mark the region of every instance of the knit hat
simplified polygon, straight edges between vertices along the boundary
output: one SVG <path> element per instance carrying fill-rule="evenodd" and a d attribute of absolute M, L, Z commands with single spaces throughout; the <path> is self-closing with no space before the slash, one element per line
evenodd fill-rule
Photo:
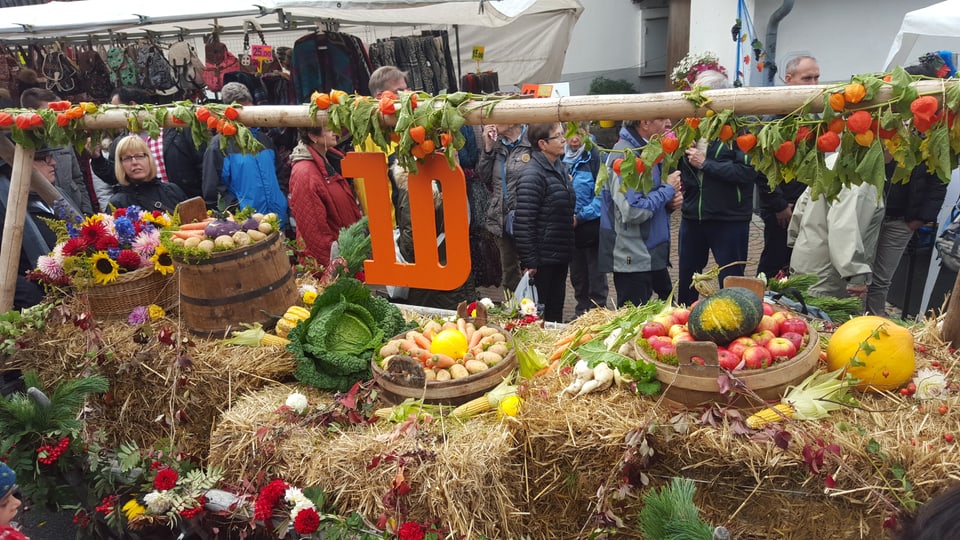
<path fill-rule="evenodd" d="M 0 462 L 0 500 L 5 498 L 17 488 L 16 481 L 16 473 L 5 463 Z"/>

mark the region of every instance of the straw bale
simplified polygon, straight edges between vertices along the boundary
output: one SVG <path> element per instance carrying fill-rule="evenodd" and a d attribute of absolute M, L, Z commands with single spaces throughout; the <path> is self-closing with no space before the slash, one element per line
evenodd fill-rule
<path fill-rule="evenodd" d="M 521 510 L 512 502 L 522 477 L 518 463 L 513 458 L 517 451 L 509 424 L 485 421 L 479 425 L 468 421 L 465 425 L 441 416 L 427 426 L 398 426 L 382 422 L 368 426 L 337 429 L 288 423 L 276 412 L 291 391 L 288 386 L 270 386 L 245 396 L 222 419 L 212 437 L 209 463 L 223 467 L 228 478 L 265 479 L 281 477 L 295 486 L 322 486 L 338 507 L 346 511 L 356 511 L 375 520 L 384 509 L 383 499 L 397 475 L 402 475 L 411 486 L 408 518 L 421 520 L 442 516 L 445 525 L 469 537 L 507 538 L 515 535 L 514 521 Z M 331 401 L 333 396 L 297 388 L 314 400 Z"/>
<path fill-rule="evenodd" d="M 37 371 L 45 386 L 52 387 L 59 381 L 95 373 L 106 377 L 110 384 L 109 393 L 91 398 L 85 413 L 87 428 L 91 433 L 102 430 L 107 444 L 115 447 L 122 443 L 133 442 L 144 447 L 167 441 L 183 451 L 202 459 L 206 457 L 210 434 L 220 414 L 228 409 L 238 396 L 279 379 L 289 379 L 295 365 L 291 354 L 277 348 L 255 348 L 224 345 L 217 340 L 184 335 L 190 341 L 182 356 L 176 349 L 158 342 L 157 334 L 162 327 L 177 329 L 176 312 L 168 319 L 150 323 L 142 329 L 117 320 L 97 321 L 97 330 L 84 331 L 73 325 L 71 315 L 78 306 L 68 301 L 62 309 L 63 317 L 54 316 L 45 328 L 32 334 L 24 347 L 6 361 L 6 368 Z"/>

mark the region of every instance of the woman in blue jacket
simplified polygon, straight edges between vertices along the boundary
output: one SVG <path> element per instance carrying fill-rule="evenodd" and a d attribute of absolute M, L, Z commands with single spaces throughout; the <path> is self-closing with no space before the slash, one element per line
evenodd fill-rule
<path fill-rule="evenodd" d="M 569 266 L 570 276 L 576 302 L 576 317 L 595 307 L 606 307 L 608 287 L 606 274 L 599 271 L 598 262 L 599 230 L 601 203 L 596 193 L 596 179 L 600 164 L 600 153 L 594 144 L 588 149 L 585 143 L 589 141 L 588 123 L 581 123 L 579 131 L 566 140 L 565 153 L 562 159 L 572 178 L 572 185 L 576 196 L 573 258 Z"/>

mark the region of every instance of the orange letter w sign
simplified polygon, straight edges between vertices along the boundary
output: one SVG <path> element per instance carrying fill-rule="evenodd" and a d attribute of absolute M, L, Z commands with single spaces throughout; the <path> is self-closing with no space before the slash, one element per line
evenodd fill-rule
<path fill-rule="evenodd" d="M 383 153 L 350 152 L 342 161 L 343 173 L 345 177 L 364 178 L 367 199 L 369 224 L 373 258 L 365 261 L 364 268 L 366 279 L 369 283 L 451 291 L 466 282 L 471 267 L 469 240 L 468 207 L 464 174 L 459 165 L 452 171 L 442 155 L 434 154 L 418 164 L 418 173 L 409 175 L 408 184 L 415 263 L 409 264 L 396 262 L 392 233 L 391 204 L 386 164 Z M 443 202 L 443 229 L 445 233 L 446 265 L 440 265 L 437 243 L 434 203 L 431 182 L 435 179 L 440 182 Z"/>

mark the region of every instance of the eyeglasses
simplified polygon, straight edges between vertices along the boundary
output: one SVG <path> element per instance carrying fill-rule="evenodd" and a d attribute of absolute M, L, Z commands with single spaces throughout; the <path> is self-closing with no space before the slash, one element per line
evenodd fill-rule
<path fill-rule="evenodd" d="M 142 161 L 147 160 L 148 154 L 144 153 L 136 153 L 138 154 L 133 154 L 122 157 L 120 161 L 124 163 L 128 163 L 132 161 Z"/>
<path fill-rule="evenodd" d="M 562 133 L 543 139 L 548 141 L 557 139 L 561 140 L 561 141 L 566 139 L 565 134 Z"/>

